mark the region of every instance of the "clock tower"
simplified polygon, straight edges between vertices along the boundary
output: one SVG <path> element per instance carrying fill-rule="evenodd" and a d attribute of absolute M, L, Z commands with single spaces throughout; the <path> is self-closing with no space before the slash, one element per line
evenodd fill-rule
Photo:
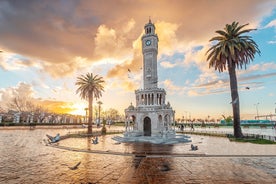
<path fill-rule="evenodd" d="M 144 34 L 142 37 L 142 43 L 143 63 L 143 73 L 144 89 L 148 89 L 157 88 L 158 83 L 157 66 L 158 43 L 158 37 L 156 33 L 155 35 L 155 28 L 154 23 L 153 25 L 150 19 L 148 23 L 144 26 L 144 30 L 145 30 Z"/>
<path fill-rule="evenodd" d="M 174 111 L 170 105 L 170 102 L 166 103 L 166 90 L 158 87 L 157 61 L 158 47 L 158 37 L 155 31 L 155 26 L 150 20 L 144 27 L 145 31 L 141 39 L 142 43 L 143 65 L 143 89 L 139 89 L 135 90 L 136 102 L 136 108 L 132 104 L 126 109 L 125 109 L 127 129 L 125 135 L 130 137 L 137 136 L 148 136 L 167 137 L 170 135 L 174 135 L 175 131 L 171 128 L 174 122 Z M 128 129 L 132 124 L 133 128 Z"/>

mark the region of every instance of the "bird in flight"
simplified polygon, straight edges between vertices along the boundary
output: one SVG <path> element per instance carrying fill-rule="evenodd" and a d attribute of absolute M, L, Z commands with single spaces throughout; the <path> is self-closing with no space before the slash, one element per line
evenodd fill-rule
<path fill-rule="evenodd" d="M 234 101 L 230 102 L 230 104 L 236 104 L 238 100 L 238 99 L 237 97 Z"/>
<path fill-rule="evenodd" d="M 78 169 L 78 167 L 81 163 L 82 162 L 78 162 L 75 166 L 71 167 L 69 167 L 69 169 L 74 170 Z"/>

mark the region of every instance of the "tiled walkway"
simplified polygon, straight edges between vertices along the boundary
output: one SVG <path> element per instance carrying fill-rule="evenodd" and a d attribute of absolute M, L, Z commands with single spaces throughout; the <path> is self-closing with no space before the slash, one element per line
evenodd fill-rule
<path fill-rule="evenodd" d="M 14 184 L 21 183 L 50 183 L 48 184 L 65 183 L 106 183 L 127 184 L 134 183 L 141 184 L 194 183 L 215 183 L 247 183 L 276 183 L 276 145 L 258 145 L 246 143 L 240 143 L 230 142 L 225 138 L 209 137 L 190 135 L 193 144 L 198 146 L 200 150 L 194 151 L 190 150 L 190 143 L 175 145 L 154 145 L 132 144 L 123 143 L 119 144 L 115 143 L 109 136 L 103 137 L 99 137 L 99 144 L 95 145 L 91 144 L 91 140 L 87 138 L 69 139 L 61 141 L 58 146 L 62 146 L 67 149 L 60 149 L 57 147 L 45 146 L 42 141 L 46 134 L 54 135 L 58 132 L 64 134 L 69 130 L 38 129 L 34 130 L 0 130 L 0 183 Z M 77 162 L 81 162 L 78 168 L 72 171 L 69 167 L 75 166 Z"/>

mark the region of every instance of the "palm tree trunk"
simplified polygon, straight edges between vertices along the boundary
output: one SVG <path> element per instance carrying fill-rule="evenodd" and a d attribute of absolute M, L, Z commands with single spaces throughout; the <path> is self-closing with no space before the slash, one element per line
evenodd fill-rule
<path fill-rule="evenodd" d="M 243 137 L 242 131 L 241 130 L 240 121 L 240 117 L 239 100 L 238 89 L 237 85 L 237 81 L 235 69 L 235 66 L 230 66 L 228 63 L 228 68 L 230 80 L 230 85 L 232 101 L 233 117 L 233 122 L 234 134 L 235 138 L 239 138 Z"/>
<path fill-rule="evenodd" d="M 94 109 L 92 108 L 93 102 L 93 94 L 89 94 L 88 102 L 89 106 L 88 108 L 89 110 L 88 126 L 88 134 L 92 134 L 92 126 L 93 114 L 92 110 Z"/>

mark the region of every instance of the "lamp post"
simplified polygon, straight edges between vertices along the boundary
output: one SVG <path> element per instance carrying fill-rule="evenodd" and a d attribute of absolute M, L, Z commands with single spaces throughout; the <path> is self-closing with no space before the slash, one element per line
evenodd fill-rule
<path fill-rule="evenodd" d="M 97 102 L 99 106 L 99 125 L 100 123 L 100 110 L 102 104 L 104 104 L 100 101 Z"/>
<path fill-rule="evenodd" d="M 186 125 L 187 123 L 187 117 L 188 119 L 187 114 L 189 112 L 186 111 L 184 111 L 185 113 Z M 184 121 L 185 121 L 185 120 L 184 119 Z"/>
<path fill-rule="evenodd" d="M 259 103 L 253 105 L 257 106 L 256 107 L 257 117 L 259 121 L 259 117 L 258 108 Z"/>
<path fill-rule="evenodd" d="M 85 123 L 88 123 L 88 108 L 83 109 L 85 110 Z"/>

